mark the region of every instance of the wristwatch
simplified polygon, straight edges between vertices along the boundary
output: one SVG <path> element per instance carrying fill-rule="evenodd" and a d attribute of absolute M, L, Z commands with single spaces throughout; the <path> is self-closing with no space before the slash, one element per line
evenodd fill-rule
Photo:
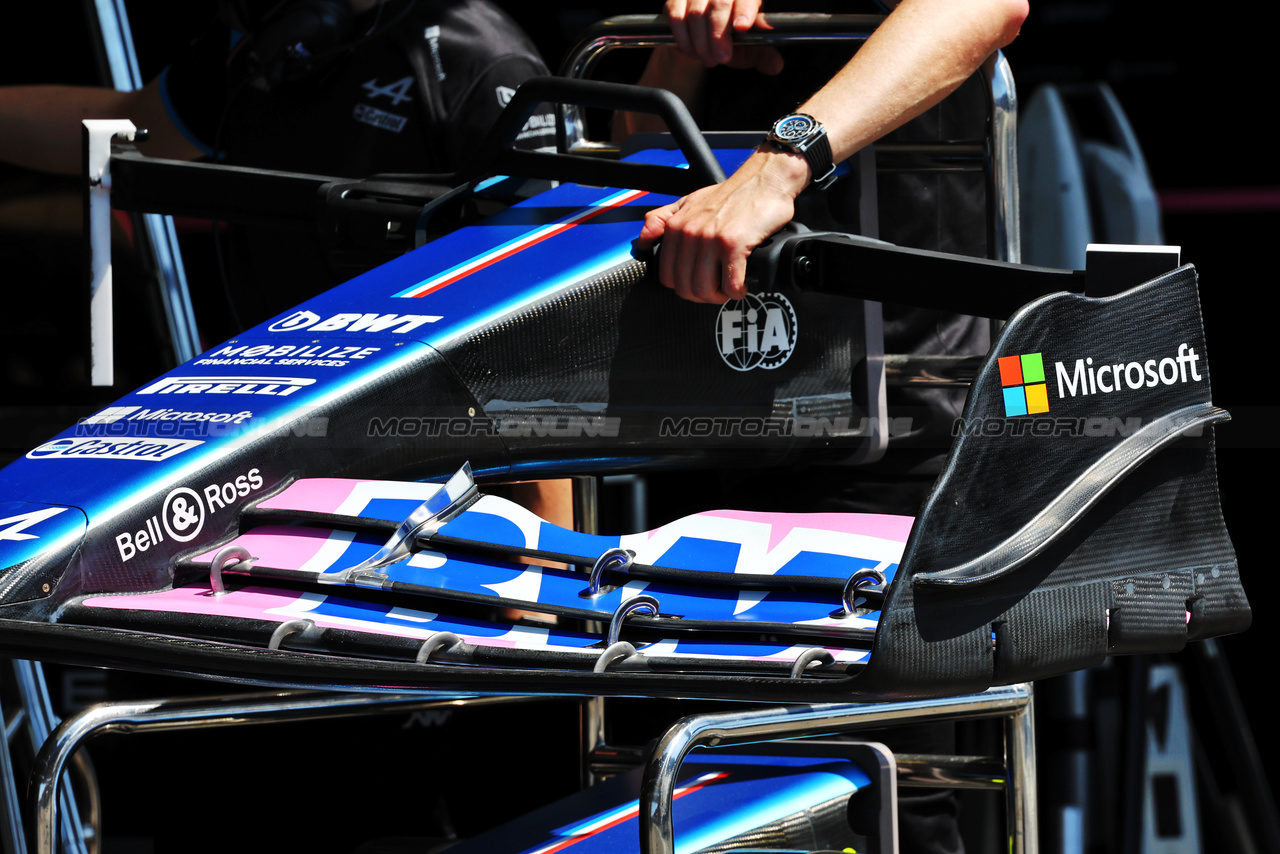
<path fill-rule="evenodd" d="M 835 167 L 829 140 L 825 128 L 813 116 L 802 113 L 793 113 L 782 117 L 775 122 L 765 140 L 765 144 L 775 150 L 790 151 L 802 155 L 810 166 L 813 178 L 812 183 L 823 190 L 834 178 Z"/>

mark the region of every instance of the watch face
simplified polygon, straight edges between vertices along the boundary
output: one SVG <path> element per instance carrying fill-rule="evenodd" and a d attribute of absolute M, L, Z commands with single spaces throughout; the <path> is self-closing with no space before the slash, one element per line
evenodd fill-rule
<path fill-rule="evenodd" d="M 795 141 L 803 139 L 812 132 L 816 123 L 812 118 L 801 114 L 796 114 L 782 118 L 776 123 L 774 129 L 775 138 L 785 141 Z"/>

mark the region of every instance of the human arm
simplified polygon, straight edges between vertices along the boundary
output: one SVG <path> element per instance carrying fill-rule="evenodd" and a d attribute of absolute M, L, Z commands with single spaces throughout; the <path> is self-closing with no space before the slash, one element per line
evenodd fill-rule
<path fill-rule="evenodd" d="M 226 73 L 232 21 L 221 17 L 181 51 L 175 50 L 175 63 L 141 89 L 125 92 L 100 87 L 44 85 L 0 87 L 0 120 L 6 131 L 0 138 L 0 160 L 35 170 L 63 174 L 78 174 L 82 166 L 80 123 L 85 119 L 127 119 L 149 132 L 146 153 L 156 158 L 192 160 L 209 154 L 214 142 L 214 129 L 200 124 L 216 124 L 227 85 Z M 342 29 L 333 20 L 343 15 L 315 4 L 296 4 L 283 15 L 270 16 L 272 38 L 288 44 L 317 37 L 331 38 Z M 365 13 L 382 0 L 345 0 L 351 14 Z M 320 49 L 332 49 L 328 42 L 320 41 Z M 254 35 L 240 44 L 253 44 Z"/>
<path fill-rule="evenodd" d="M 654 49 L 637 84 L 641 86 L 667 90 L 678 96 L 691 112 L 696 112 L 703 81 L 705 76 L 705 69 L 700 60 L 687 56 L 677 49 L 670 47 L 660 47 Z M 621 142 L 633 133 L 648 132 L 661 132 L 667 129 L 661 118 L 653 114 L 622 111 L 614 112 L 611 132 L 614 141 Z"/>
<path fill-rule="evenodd" d="M 165 110 L 158 78 L 139 91 L 123 92 L 104 88 L 65 86 L 22 86 L 0 87 L 0 118 L 6 130 L 0 137 L 0 161 L 39 171 L 70 175 L 78 174 L 82 167 L 81 121 L 85 119 L 129 119 L 138 127 L 148 129 L 147 155 L 160 158 L 194 160 L 203 153 L 181 133 Z"/>
<path fill-rule="evenodd" d="M 825 125 L 836 163 L 941 101 L 971 75 L 991 53 L 1013 41 L 1027 13 L 1027 0 L 903 0 L 837 75 L 799 108 Z M 794 198 L 814 179 L 805 160 L 798 154 L 761 148 L 722 184 L 704 188 L 648 214 L 637 245 L 644 250 L 660 240 L 659 279 L 681 297 L 698 302 L 720 303 L 745 295 L 745 263 L 751 250 L 794 216 Z"/>
<path fill-rule="evenodd" d="M 697 114 L 707 68 L 719 65 L 742 69 L 751 68 L 768 75 L 777 75 L 783 69 L 783 59 L 774 47 L 762 45 L 734 45 L 733 34 L 757 27 L 768 30 L 767 21 L 759 15 L 760 1 L 756 0 L 668 0 L 664 8 L 677 46 L 656 48 L 652 53 L 638 82 L 642 86 L 664 89 L 677 95 L 693 114 Z M 660 132 L 667 129 L 660 118 L 649 114 L 618 111 L 614 116 L 612 134 L 614 141 L 621 141 L 631 134 L 639 132 Z"/>

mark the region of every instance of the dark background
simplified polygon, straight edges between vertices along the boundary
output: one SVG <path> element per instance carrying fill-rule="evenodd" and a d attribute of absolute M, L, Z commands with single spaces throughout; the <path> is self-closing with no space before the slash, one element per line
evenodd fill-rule
<path fill-rule="evenodd" d="M 1267 375 L 1266 341 L 1275 340 L 1274 275 L 1266 258 L 1280 223 L 1280 182 L 1269 115 L 1274 109 L 1271 30 L 1260 22 L 1202 9 L 1192 18 L 1174 4 L 1032 1 L 1032 13 L 1019 39 L 1007 51 L 1023 101 L 1039 82 L 1105 80 L 1112 86 L 1132 121 L 1162 201 L 1167 242 L 1183 247 L 1183 259 L 1198 266 L 1216 402 L 1234 413 L 1234 421 L 1218 429 L 1222 500 L 1256 618 L 1252 630 L 1223 641 L 1265 764 L 1276 760 L 1276 742 L 1267 712 L 1271 672 L 1270 599 L 1277 592 L 1268 543 L 1277 472 L 1277 410 Z M 4 12 L 7 48 L 0 56 L 0 83 L 96 83 L 79 3 L 31 4 Z M 506 6 L 534 37 L 553 71 L 583 25 L 608 14 L 656 11 L 656 3 L 505 2 Z M 38 255 L 39 243 L 24 239 L 24 248 L 0 241 L 9 304 L 37 325 L 45 311 L 65 311 L 51 278 L 75 274 L 73 260 Z M 200 23 L 200 3 L 129 3 L 144 76 L 157 74 Z M 207 237 L 194 236 L 188 264 L 194 288 L 213 287 Z M 46 402 L 76 403 L 77 384 L 62 376 L 41 384 Z M 0 166 L 0 197 L 44 180 Z M 42 398 L 28 389 L 0 402 L 12 421 L 14 405 Z M 40 442 L 62 425 L 56 425 L 26 444 Z M 148 371 L 148 354 L 141 354 L 138 372 Z M 532 732 L 512 732 L 512 738 L 533 738 Z M 1273 768 L 1272 786 L 1280 785 Z"/>

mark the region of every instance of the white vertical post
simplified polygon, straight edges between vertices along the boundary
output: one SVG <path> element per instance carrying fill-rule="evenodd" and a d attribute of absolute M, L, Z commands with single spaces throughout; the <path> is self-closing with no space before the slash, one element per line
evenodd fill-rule
<path fill-rule="evenodd" d="M 137 132 L 134 124 L 127 120 L 84 120 L 83 127 L 88 204 L 86 221 L 90 252 L 90 373 L 93 386 L 111 386 L 114 381 L 113 346 L 113 311 L 111 245 L 110 159 L 112 141 L 117 138 L 132 140 Z"/>
<path fill-rule="evenodd" d="M 198 331 L 191 302 L 179 245 L 172 217 L 155 214 L 146 214 L 139 218 L 139 248 L 154 265 L 158 290 L 176 360 L 181 363 L 193 358 L 200 352 Z M 124 0 L 87 0 L 90 29 L 98 38 L 100 72 L 104 83 L 119 91 L 140 90 L 145 85 L 139 69 Z"/>

